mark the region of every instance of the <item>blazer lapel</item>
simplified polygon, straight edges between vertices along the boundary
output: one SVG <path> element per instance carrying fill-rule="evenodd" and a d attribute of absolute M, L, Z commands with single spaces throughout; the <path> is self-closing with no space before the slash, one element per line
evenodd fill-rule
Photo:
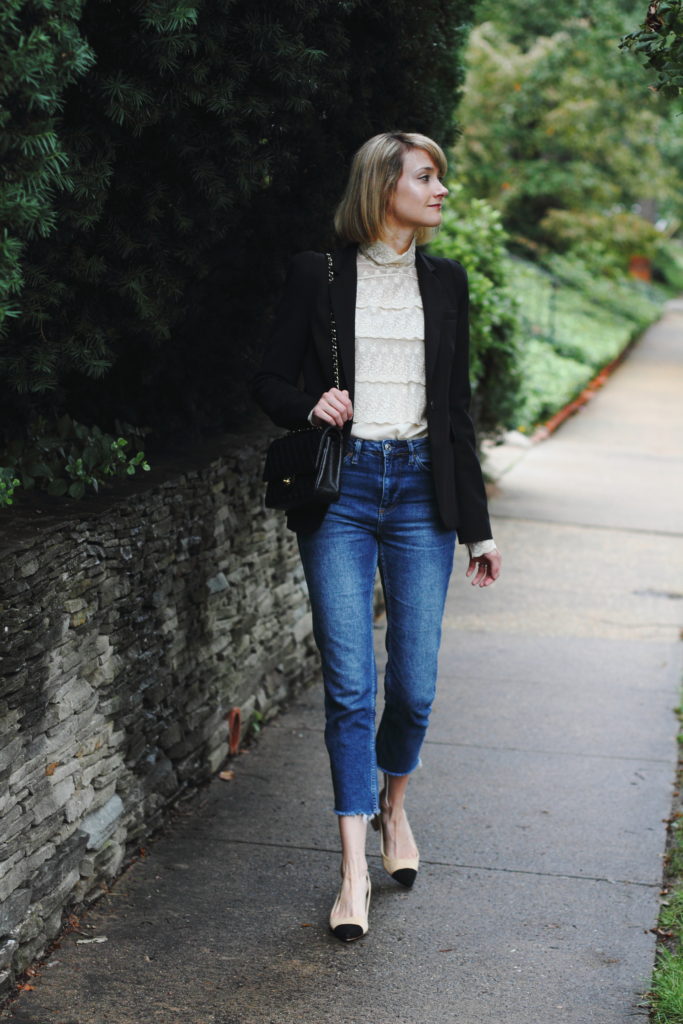
<path fill-rule="evenodd" d="M 422 252 L 418 249 L 416 262 L 419 285 L 422 299 L 425 325 L 425 358 L 426 382 L 429 383 L 435 367 L 441 334 L 443 314 L 452 303 L 436 273 L 434 264 L 426 258 Z"/>
<path fill-rule="evenodd" d="M 341 368 L 342 387 L 346 387 L 353 402 L 355 374 L 355 316 L 357 281 L 356 259 L 357 253 L 357 245 L 349 245 L 342 249 L 338 249 L 333 252 L 334 270 L 334 279 L 330 287 L 331 302 L 335 320 Z"/>

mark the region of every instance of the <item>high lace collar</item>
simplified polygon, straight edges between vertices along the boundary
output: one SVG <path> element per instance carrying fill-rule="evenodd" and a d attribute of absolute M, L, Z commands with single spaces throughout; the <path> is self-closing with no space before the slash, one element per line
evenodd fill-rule
<path fill-rule="evenodd" d="M 391 246 L 380 240 L 374 242 L 369 244 L 360 246 L 361 253 L 379 266 L 412 266 L 415 262 L 415 254 L 416 248 L 414 237 L 410 246 L 406 252 L 402 254 L 398 254 Z"/>

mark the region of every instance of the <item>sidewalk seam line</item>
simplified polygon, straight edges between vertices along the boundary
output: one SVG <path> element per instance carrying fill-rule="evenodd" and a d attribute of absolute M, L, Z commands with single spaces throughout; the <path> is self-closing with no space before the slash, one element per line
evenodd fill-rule
<path fill-rule="evenodd" d="M 528 869 L 500 867 L 434 860 L 420 857 L 421 865 L 448 867 L 460 869 L 526 875 L 543 878 L 552 878 L 634 886 L 646 888 L 660 888 L 661 881 L 650 882 L 630 879 L 615 879 L 604 876 L 583 876 L 562 872 L 536 871 Z M 212 840 L 223 843 L 276 849 L 339 855 L 339 849 L 320 847 L 314 847 L 255 840 L 212 836 Z M 382 860 L 378 854 L 367 854 L 368 860 Z"/>
<path fill-rule="evenodd" d="M 632 534 L 642 534 L 654 537 L 683 539 L 683 533 L 671 531 L 603 524 L 594 524 L 569 521 L 560 521 L 538 518 L 517 516 L 503 513 L 497 513 L 491 508 L 491 517 L 493 521 L 497 519 L 525 524 L 546 525 L 553 527 L 569 527 L 581 529 L 607 531 Z"/>
<path fill-rule="evenodd" d="M 585 753 L 576 753 L 569 751 L 560 751 L 535 748 L 511 747 L 433 740 L 427 738 L 424 742 L 424 746 L 439 746 L 502 752 L 546 755 L 564 757 L 585 758 L 634 763 L 644 763 L 667 766 L 675 766 L 676 762 L 664 758 L 640 757 Z M 303 725 L 291 728 L 293 732 L 304 731 L 320 734 L 324 731 L 322 727 Z"/>
<path fill-rule="evenodd" d="M 675 766 L 676 762 L 664 758 L 640 757 L 585 753 L 577 753 L 569 751 L 557 751 L 534 748 L 495 746 L 444 741 L 426 739 L 425 745 L 452 747 L 460 747 L 468 749 L 487 750 L 501 752 L 523 753 L 587 759 L 599 759 L 603 760 L 653 764 L 654 765 Z"/>

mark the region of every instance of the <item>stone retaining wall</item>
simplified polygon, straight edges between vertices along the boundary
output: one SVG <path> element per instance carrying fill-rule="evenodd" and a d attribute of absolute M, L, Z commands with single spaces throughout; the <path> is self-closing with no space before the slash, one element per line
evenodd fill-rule
<path fill-rule="evenodd" d="M 178 796 L 216 771 L 228 753 L 226 712 L 241 707 L 243 728 L 255 717 L 267 719 L 282 701 L 311 680 L 317 665 L 306 593 L 293 535 L 285 529 L 282 515 L 264 512 L 258 469 L 265 449 L 264 435 L 258 433 L 223 440 L 210 463 L 142 484 L 122 497 L 55 510 L 7 510 L 0 515 L 2 573 L 0 590 L 0 994 L 9 990 L 14 976 L 38 957 L 61 928 L 64 909 L 94 900 L 142 840 L 156 828 Z"/>

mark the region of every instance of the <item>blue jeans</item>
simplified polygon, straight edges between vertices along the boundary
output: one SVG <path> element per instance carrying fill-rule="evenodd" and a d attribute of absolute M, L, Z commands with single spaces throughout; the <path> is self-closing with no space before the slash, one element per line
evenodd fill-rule
<path fill-rule="evenodd" d="M 342 470 L 341 498 L 329 507 L 319 529 L 297 536 L 311 602 L 315 639 L 321 655 L 325 694 L 325 739 L 330 759 L 337 815 L 374 814 L 379 810 L 378 771 L 402 777 L 416 769 L 435 693 L 442 616 L 453 563 L 455 532 L 443 527 L 437 511 L 427 438 L 413 441 L 369 441 L 351 438 L 347 443 Z M 383 715 L 375 737 L 377 676 L 373 640 L 373 609 L 375 573 L 378 565 L 385 599 L 387 660 Z"/>

